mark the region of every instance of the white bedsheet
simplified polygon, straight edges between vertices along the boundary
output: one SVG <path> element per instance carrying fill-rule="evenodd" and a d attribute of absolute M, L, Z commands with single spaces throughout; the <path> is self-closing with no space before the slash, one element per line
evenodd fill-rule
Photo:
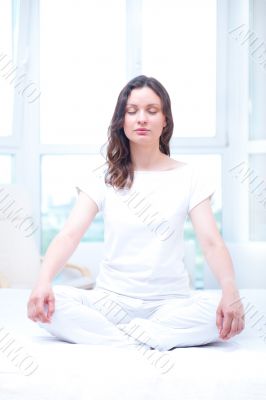
<path fill-rule="evenodd" d="M 246 329 L 239 335 L 226 342 L 219 342 L 199 347 L 177 348 L 171 351 L 162 353 L 151 351 L 143 355 L 143 351 L 135 349 L 121 349 L 104 346 L 83 345 L 61 342 L 51 336 L 26 317 L 26 304 L 30 291 L 21 289 L 0 289 L 0 348 L 3 348 L 3 332 L 9 336 L 5 339 L 15 340 L 13 345 L 20 346 L 26 355 L 30 356 L 38 369 L 27 376 L 26 365 L 29 365 L 29 357 L 20 368 L 15 366 L 7 351 L 0 350 L 0 400 L 7 400 L 75 400 L 145 400 L 149 399 L 156 400 L 215 400 L 266 400 L 266 290 L 242 289 L 240 291 L 246 311 Z M 220 296 L 219 290 L 207 290 L 214 296 Z"/>

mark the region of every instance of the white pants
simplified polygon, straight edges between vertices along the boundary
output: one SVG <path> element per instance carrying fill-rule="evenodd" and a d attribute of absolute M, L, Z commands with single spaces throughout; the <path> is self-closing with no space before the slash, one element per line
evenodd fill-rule
<path fill-rule="evenodd" d="M 192 292 L 191 297 L 160 300 L 142 300 L 120 295 L 98 288 L 91 290 L 86 290 L 60 285 L 53 286 L 55 297 L 55 309 L 51 323 L 38 323 L 41 327 L 60 339 L 73 343 L 111 345 L 122 347 L 144 346 L 162 351 L 170 350 L 175 347 L 197 346 L 221 340 L 216 325 L 216 311 L 218 304 L 209 298 L 205 292 Z"/>

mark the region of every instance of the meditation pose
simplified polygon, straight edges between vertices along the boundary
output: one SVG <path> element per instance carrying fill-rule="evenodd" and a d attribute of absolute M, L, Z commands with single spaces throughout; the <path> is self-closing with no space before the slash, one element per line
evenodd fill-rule
<path fill-rule="evenodd" d="M 200 165 L 178 161 L 170 157 L 169 143 L 173 133 L 173 122 L 170 99 L 166 90 L 158 80 L 141 75 L 128 82 L 119 95 L 109 129 L 105 163 L 90 170 L 85 182 L 77 187 L 77 200 L 64 226 L 48 247 L 38 279 L 28 301 L 28 317 L 58 338 L 68 342 L 123 347 L 146 346 L 150 349 L 165 351 L 178 347 L 196 346 L 232 338 L 244 329 L 244 313 L 237 286 L 231 258 L 216 225 L 210 202 L 214 189 L 202 172 Z M 104 223 L 104 252 L 94 288 L 87 290 L 61 285 L 52 285 L 53 279 L 63 267 L 76 248 L 98 212 L 102 212 Z M 191 289 L 188 272 L 184 264 L 184 242 L 183 238 L 184 224 L 188 216 L 191 220 L 205 258 L 220 286 L 220 296 L 217 302 L 204 291 Z"/>

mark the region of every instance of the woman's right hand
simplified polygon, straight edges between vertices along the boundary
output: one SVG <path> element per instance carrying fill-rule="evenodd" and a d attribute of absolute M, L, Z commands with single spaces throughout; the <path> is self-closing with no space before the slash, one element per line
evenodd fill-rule
<path fill-rule="evenodd" d="M 49 323 L 54 312 L 55 308 L 55 301 L 54 294 L 52 289 L 52 285 L 49 283 L 38 283 L 33 290 L 29 298 L 27 306 L 28 314 L 28 318 L 35 322 Z"/>

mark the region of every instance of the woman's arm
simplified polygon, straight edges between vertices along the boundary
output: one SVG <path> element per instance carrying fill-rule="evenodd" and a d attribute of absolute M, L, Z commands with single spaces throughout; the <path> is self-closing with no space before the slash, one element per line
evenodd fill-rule
<path fill-rule="evenodd" d="M 205 199 L 191 210 L 189 214 L 191 220 L 202 249 L 205 258 L 213 273 L 221 286 L 222 292 L 222 299 L 217 311 L 217 326 L 223 339 L 228 339 L 234 335 L 240 333 L 244 328 L 244 313 L 243 306 L 241 302 L 235 279 L 235 275 L 232 260 L 224 242 L 218 230 L 212 211 L 209 199 Z"/>
<path fill-rule="evenodd" d="M 43 260 L 41 272 L 40 272 L 38 281 L 42 281 L 51 282 L 54 277 L 63 267 L 76 248 L 98 211 L 98 208 L 93 200 L 92 200 L 84 193 L 80 192 L 77 201 L 61 231 L 54 238 L 48 248 Z"/>
<path fill-rule="evenodd" d="M 231 258 L 217 227 L 215 219 L 212 212 L 209 199 L 206 199 L 192 209 L 189 215 L 201 247 L 207 262 L 219 283 L 223 291 L 228 290 L 235 290 L 236 289 L 235 275 Z"/>
<path fill-rule="evenodd" d="M 98 207 L 92 199 L 84 193 L 80 192 L 77 201 L 60 233 L 54 238 L 48 248 L 43 261 L 41 270 L 35 286 L 33 289 L 28 302 L 28 317 L 36 322 L 40 321 L 44 323 L 49 322 L 55 308 L 55 302 L 52 287 L 52 280 L 59 270 L 63 268 L 68 259 L 74 251 L 98 211 Z"/>

